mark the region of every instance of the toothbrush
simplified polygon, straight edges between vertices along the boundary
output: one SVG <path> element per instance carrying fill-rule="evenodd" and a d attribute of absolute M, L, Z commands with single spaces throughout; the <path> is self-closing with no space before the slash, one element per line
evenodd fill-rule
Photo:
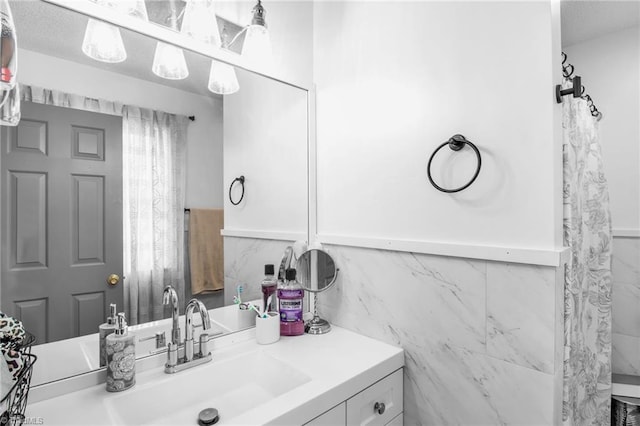
<path fill-rule="evenodd" d="M 264 306 L 264 317 L 266 318 L 268 314 L 268 308 L 271 306 L 271 302 L 273 295 L 269 295 L 269 296 L 266 302 L 266 306 Z"/>
<path fill-rule="evenodd" d="M 267 318 L 266 314 L 265 314 L 262 312 L 257 308 L 250 302 L 248 303 L 249 309 L 250 309 L 254 310 L 258 315 L 261 318 Z"/>
<path fill-rule="evenodd" d="M 242 284 L 241 284 L 237 286 L 237 295 L 238 296 L 234 297 L 234 302 L 238 304 L 241 304 L 242 302 L 241 297 L 241 293 L 242 293 L 244 289 Z M 236 300 L 237 298 L 237 302 Z"/>

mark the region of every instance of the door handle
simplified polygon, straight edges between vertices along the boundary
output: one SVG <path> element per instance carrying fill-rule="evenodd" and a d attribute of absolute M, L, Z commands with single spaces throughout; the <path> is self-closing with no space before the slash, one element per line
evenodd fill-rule
<path fill-rule="evenodd" d="M 116 274 L 111 274 L 107 279 L 107 283 L 112 286 L 114 286 L 118 284 L 120 280 L 120 277 Z"/>

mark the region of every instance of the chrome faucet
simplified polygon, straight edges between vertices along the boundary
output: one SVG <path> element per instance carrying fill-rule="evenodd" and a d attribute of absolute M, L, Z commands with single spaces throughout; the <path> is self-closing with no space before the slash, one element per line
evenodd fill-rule
<path fill-rule="evenodd" d="M 179 313 L 178 298 L 177 294 L 175 290 L 171 285 L 167 285 L 164 289 L 163 294 L 163 305 L 167 305 L 171 302 L 172 310 L 172 319 L 171 342 L 177 347 L 180 343 Z"/>
<path fill-rule="evenodd" d="M 179 357 L 179 345 L 172 342 L 168 344 L 167 355 L 167 361 L 165 368 L 165 373 L 174 373 L 198 365 L 208 362 L 212 360 L 212 354 L 207 350 L 208 342 L 208 333 L 201 333 L 199 339 L 199 350 L 194 354 L 195 344 L 193 337 L 194 328 L 193 323 L 193 318 L 194 310 L 198 311 L 201 317 L 203 330 L 211 329 L 208 311 L 202 302 L 196 299 L 191 299 L 186 308 L 185 313 L 185 331 L 184 356 Z"/>
<path fill-rule="evenodd" d="M 192 322 L 193 312 L 195 308 L 200 314 L 202 322 L 203 330 L 210 330 L 210 321 L 209 314 L 204 304 L 200 301 L 196 299 L 191 299 L 186 308 L 185 315 L 185 361 L 189 362 L 193 360 L 194 352 L 193 332 L 194 330 Z M 204 355 L 201 347 L 200 349 L 200 355 Z M 202 346 L 202 337 L 199 342 Z M 208 333 L 203 333 L 207 337 L 208 339 Z"/>

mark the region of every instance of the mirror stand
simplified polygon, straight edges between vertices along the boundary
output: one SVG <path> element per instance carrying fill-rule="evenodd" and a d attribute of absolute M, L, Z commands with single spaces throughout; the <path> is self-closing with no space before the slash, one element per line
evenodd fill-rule
<path fill-rule="evenodd" d="M 312 320 L 308 321 L 305 325 L 305 333 L 309 334 L 318 335 L 328 333 L 331 329 L 329 322 L 319 317 L 317 308 L 319 293 L 325 291 L 330 288 L 335 284 L 337 276 L 339 270 L 336 266 L 335 262 L 328 253 L 320 249 L 315 248 L 306 251 L 299 257 L 296 263 L 297 276 L 297 280 L 304 290 L 314 295 L 314 315 Z"/>
<path fill-rule="evenodd" d="M 318 313 L 318 309 L 317 309 L 319 293 L 315 292 L 317 293 L 313 293 L 314 297 L 314 315 L 312 319 L 305 324 L 305 333 L 315 335 L 319 335 L 327 333 L 331 330 L 331 326 L 328 321 L 319 317 Z"/>

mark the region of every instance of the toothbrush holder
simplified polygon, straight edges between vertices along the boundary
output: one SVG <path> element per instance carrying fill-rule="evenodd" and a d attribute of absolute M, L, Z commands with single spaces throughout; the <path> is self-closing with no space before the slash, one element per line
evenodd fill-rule
<path fill-rule="evenodd" d="M 256 340 L 258 344 L 266 345 L 274 343 L 278 341 L 280 337 L 280 317 L 278 312 L 267 312 L 267 318 L 256 316 Z"/>
<path fill-rule="evenodd" d="M 256 314 L 254 310 L 249 309 L 247 305 L 243 303 L 239 305 L 238 314 L 238 329 L 244 329 L 252 327 L 256 325 Z"/>

